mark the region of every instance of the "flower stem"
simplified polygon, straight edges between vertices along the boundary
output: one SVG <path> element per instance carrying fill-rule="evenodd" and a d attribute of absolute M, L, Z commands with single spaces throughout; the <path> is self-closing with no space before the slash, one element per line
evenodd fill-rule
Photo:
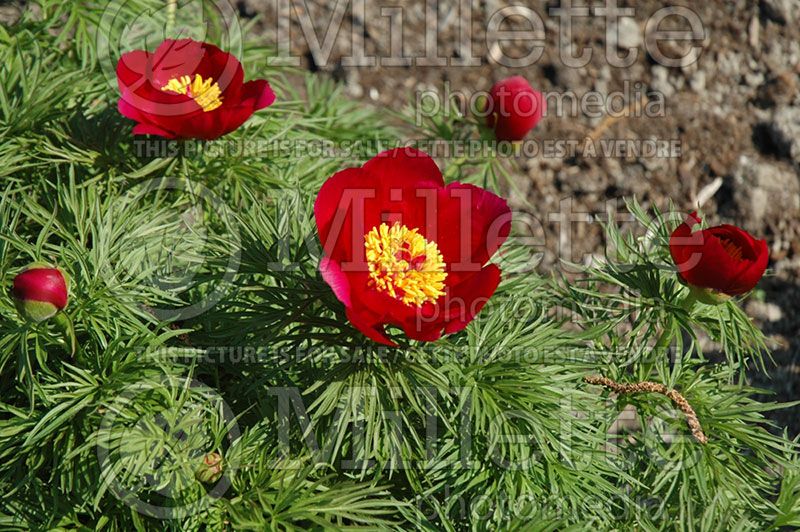
<path fill-rule="evenodd" d="M 654 347 L 654 351 L 659 352 L 663 350 L 665 351 L 668 350 L 676 328 L 676 322 L 674 317 L 670 316 L 668 325 L 663 330 Z"/>
<path fill-rule="evenodd" d="M 654 347 L 654 351 L 659 352 L 663 349 L 665 351 L 669 349 L 671 341 L 676 332 L 679 328 L 675 319 L 674 316 L 670 316 L 668 325 L 664 329 L 661 335 L 658 339 Z M 679 304 L 680 307 L 690 315 L 692 310 L 698 301 L 694 294 L 690 291 L 684 299 Z"/>
<path fill-rule="evenodd" d="M 167 0 L 167 16 L 165 28 L 165 37 L 169 37 L 171 33 L 175 23 L 177 7 L 177 0 Z"/>
<path fill-rule="evenodd" d="M 679 306 L 689 314 L 691 314 L 691 312 L 695 306 L 697 304 L 698 300 L 694 292 L 690 290 L 686 297 L 681 302 Z"/>
<path fill-rule="evenodd" d="M 70 355 L 74 357 L 76 351 L 77 343 L 75 331 L 73 322 L 65 312 L 62 311 L 57 313 L 53 319 L 54 322 L 58 328 L 62 333 L 64 337 L 65 343 L 69 349 Z"/>

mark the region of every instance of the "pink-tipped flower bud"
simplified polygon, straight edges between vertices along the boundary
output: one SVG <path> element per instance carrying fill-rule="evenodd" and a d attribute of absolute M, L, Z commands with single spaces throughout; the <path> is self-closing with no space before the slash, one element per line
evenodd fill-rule
<path fill-rule="evenodd" d="M 488 96 L 485 109 L 487 126 L 494 131 L 495 138 L 500 141 L 520 141 L 540 122 L 545 110 L 545 101 L 542 93 L 533 89 L 525 78 L 521 76 L 514 76 L 495 83 L 491 89 Z"/>
<path fill-rule="evenodd" d="M 42 265 L 35 264 L 30 266 L 14 278 L 11 294 L 18 310 L 23 317 L 35 322 L 41 322 L 53 317 L 67 306 L 68 300 L 68 290 L 65 277 L 59 269 Z"/>
<path fill-rule="evenodd" d="M 212 483 L 217 481 L 222 476 L 223 470 L 223 460 L 221 455 L 216 452 L 212 452 L 205 455 L 202 463 L 195 473 L 195 478 L 199 481 L 205 483 Z"/>

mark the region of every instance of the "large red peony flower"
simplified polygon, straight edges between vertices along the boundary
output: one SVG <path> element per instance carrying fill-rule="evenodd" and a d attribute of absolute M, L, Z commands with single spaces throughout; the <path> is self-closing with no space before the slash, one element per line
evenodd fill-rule
<path fill-rule="evenodd" d="M 372 340 L 389 345 L 397 345 L 385 334 L 384 325 L 399 326 L 410 339 L 435 341 L 443 334 L 455 333 L 466 327 L 493 294 L 500 280 L 500 268 L 487 262 L 509 235 L 511 212 L 505 200 L 483 189 L 467 184 L 454 183 L 445 186 L 441 173 L 431 156 L 410 148 L 401 148 L 381 153 L 359 168 L 351 168 L 336 173 L 323 184 L 315 203 L 315 218 L 325 253 L 320 265 L 322 276 L 345 307 L 349 321 Z"/>
<path fill-rule="evenodd" d="M 134 134 L 149 134 L 178 139 L 196 138 L 210 140 L 215 139 L 238 128 L 256 111 L 272 104 L 275 96 L 266 80 L 243 81 L 244 73 L 241 65 L 235 57 L 210 44 L 189 39 L 169 40 L 163 42 L 154 53 L 138 50 L 124 54 L 117 64 L 117 78 L 121 95 L 118 105 L 119 113 L 139 123 L 133 129 Z"/>
<path fill-rule="evenodd" d="M 542 93 L 533 89 L 525 78 L 521 76 L 514 76 L 497 82 L 492 88 L 489 93 L 485 109 L 487 125 L 494 130 L 496 139 L 502 141 L 520 141 L 538 124 L 542 117 L 545 109 L 545 102 Z"/>
<path fill-rule="evenodd" d="M 752 290 L 764 274 L 768 263 L 768 249 L 765 241 L 756 239 L 744 230 L 731 225 L 722 225 L 693 232 L 691 228 L 702 221 L 694 211 L 671 235 L 669 244 L 672 257 L 677 267 L 679 276 L 687 284 L 706 302 L 718 302 L 732 296 L 743 294 Z"/>

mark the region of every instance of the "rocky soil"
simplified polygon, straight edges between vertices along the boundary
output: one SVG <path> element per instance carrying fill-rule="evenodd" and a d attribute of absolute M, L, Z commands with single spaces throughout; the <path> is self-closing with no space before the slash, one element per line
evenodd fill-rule
<path fill-rule="evenodd" d="M 348 66 L 348 58 L 359 49 L 380 59 L 395 55 L 389 16 L 402 8 L 403 53 L 416 58 L 425 56 L 426 1 L 366 1 L 364 13 L 343 9 L 341 25 L 331 24 L 331 54 L 313 54 L 296 12 L 289 19 L 291 53 L 303 67 L 339 81 L 348 95 L 376 105 L 400 109 L 420 91 L 463 91 L 465 97 L 488 88 L 499 78 L 519 74 L 550 96 L 569 94 L 579 98 L 592 91 L 608 96 L 621 91 L 628 113 L 623 117 L 593 116 L 584 109 L 555 108 L 548 96 L 548 115 L 530 137 L 542 144 L 550 140 L 678 140 L 681 152 L 673 156 L 578 154 L 519 157 L 514 171 L 516 184 L 543 223 L 550 254 L 541 267 L 552 268 L 559 256 L 558 228 L 542 214 L 558 212 L 561 200 L 571 198 L 573 211 L 590 214 L 605 213 L 607 203 L 634 196 L 643 204 L 668 209 L 670 200 L 682 211 L 698 206 L 711 223 L 733 222 L 768 240 L 771 251 L 770 275 L 746 307 L 775 343 L 777 368 L 771 370 L 771 379 L 754 374 L 754 384 L 773 388 L 779 400 L 796 400 L 800 394 L 800 27 L 800 0 L 714 0 L 703 2 L 620 1 L 621 7 L 633 8 L 606 33 L 607 19 L 597 15 L 574 18 L 571 38 L 559 31 L 559 19 L 553 11 L 570 2 L 526 2 L 545 24 L 546 44 L 542 57 L 526 68 L 509 68 L 495 63 L 499 46 L 486 38 L 491 15 L 516 3 L 497 0 L 473 0 L 470 51 L 478 66 L 453 65 L 467 56 L 459 27 L 458 0 L 440 0 L 435 36 L 439 55 L 450 62 L 445 66 L 422 66 L 417 58 L 404 66 Z M 704 32 L 699 41 L 662 43 L 660 49 L 667 57 L 682 57 L 693 44 L 701 47 L 698 61 L 685 66 L 665 66 L 651 53 L 646 26 L 665 5 L 688 8 L 700 18 Z M 242 0 L 237 5 L 242 16 L 257 17 L 256 28 L 273 47 L 279 40 L 279 22 L 288 22 L 272 0 Z M 601 227 L 586 215 L 587 222 L 574 225 L 572 258 L 604 251 Z M 307 14 L 322 43 L 329 23 L 336 20 L 335 1 L 307 3 Z M 592 60 L 578 68 L 567 66 L 558 52 L 569 44 L 592 49 Z M 623 57 L 629 49 L 635 49 L 638 57 L 627 67 L 609 65 L 605 47 Z M 800 432 L 798 408 L 776 413 L 778 423 Z M 690 30 L 688 19 L 675 16 L 664 18 L 658 29 Z M 526 42 L 503 43 L 505 54 L 520 58 L 531 49 Z M 530 30 L 526 17 L 508 17 L 500 29 Z"/>

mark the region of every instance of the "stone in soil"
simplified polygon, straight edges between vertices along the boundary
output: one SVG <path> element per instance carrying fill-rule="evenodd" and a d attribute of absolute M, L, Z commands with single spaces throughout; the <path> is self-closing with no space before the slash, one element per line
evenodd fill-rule
<path fill-rule="evenodd" d="M 639 26 L 635 19 L 628 17 L 621 17 L 615 25 L 611 29 L 611 33 L 610 44 L 618 47 L 621 49 L 629 49 L 639 47 L 642 43 L 642 34 Z"/>
<path fill-rule="evenodd" d="M 800 108 L 789 106 L 782 106 L 775 110 L 774 117 L 769 126 L 768 130 L 774 144 L 780 155 L 784 156 L 792 160 L 800 166 Z"/>
<path fill-rule="evenodd" d="M 654 65 L 651 70 L 652 76 L 651 85 L 652 89 L 663 94 L 666 99 L 674 95 L 676 88 L 670 83 L 669 76 L 669 69 L 660 65 Z"/>
<path fill-rule="evenodd" d="M 760 6 L 761 10 L 765 17 L 778 23 L 784 25 L 793 22 L 797 13 L 800 9 L 800 0 L 761 0 Z"/>
<path fill-rule="evenodd" d="M 770 161 L 763 161 L 747 156 L 741 156 L 739 166 L 733 176 L 733 197 L 738 213 L 742 216 L 746 229 L 762 232 L 765 220 L 777 220 L 788 216 L 795 217 L 800 210 L 800 182 L 795 172 L 784 163 L 774 163 Z"/>

